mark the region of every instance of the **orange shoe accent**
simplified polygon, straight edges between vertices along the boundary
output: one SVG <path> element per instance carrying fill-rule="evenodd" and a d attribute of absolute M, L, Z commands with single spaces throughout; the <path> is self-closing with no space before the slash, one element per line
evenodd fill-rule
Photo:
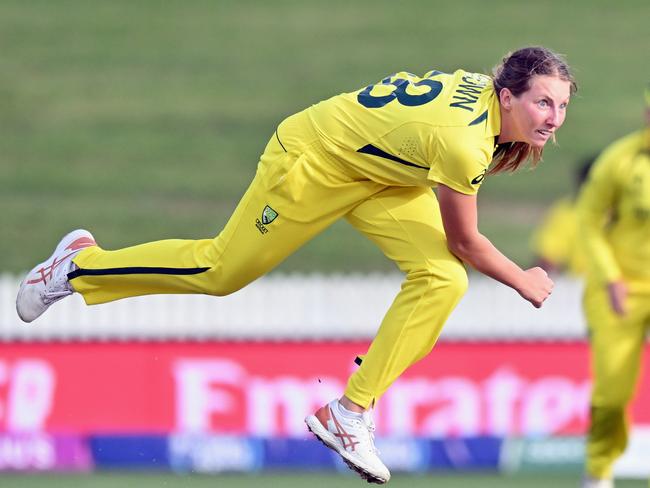
<path fill-rule="evenodd" d="M 331 419 L 331 415 L 330 410 L 328 405 L 326 403 L 326 405 L 320 408 L 314 415 L 327 430 L 328 426 L 328 420 L 330 420 Z"/>
<path fill-rule="evenodd" d="M 68 246 L 64 249 L 74 251 L 88 247 L 97 245 L 96 244 L 95 240 L 88 237 L 82 237 L 75 240 Z"/>

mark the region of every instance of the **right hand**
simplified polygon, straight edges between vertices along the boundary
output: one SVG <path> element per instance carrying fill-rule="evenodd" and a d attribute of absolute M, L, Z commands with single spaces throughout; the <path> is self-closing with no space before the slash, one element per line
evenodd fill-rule
<path fill-rule="evenodd" d="M 541 267 L 534 267 L 524 271 L 525 279 L 521 287 L 517 290 L 521 296 L 537 308 L 541 307 L 543 303 L 548 297 L 550 295 L 554 285 L 553 281 L 549 278 L 547 273 Z"/>

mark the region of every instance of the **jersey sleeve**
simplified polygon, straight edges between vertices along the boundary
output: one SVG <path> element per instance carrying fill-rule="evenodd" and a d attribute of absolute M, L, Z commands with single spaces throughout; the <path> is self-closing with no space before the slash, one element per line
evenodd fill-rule
<path fill-rule="evenodd" d="M 428 175 L 430 182 L 443 184 L 463 194 L 472 195 L 477 193 L 486 174 L 491 158 L 486 149 L 477 144 L 473 144 L 471 138 L 459 137 L 455 135 L 442 134 L 437 137 L 438 144 L 435 148 L 436 153 L 433 158 L 435 162 L 431 165 Z"/>
<path fill-rule="evenodd" d="M 587 262 L 587 271 L 602 283 L 614 282 L 621 279 L 622 273 L 613 251 L 606 238 L 607 223 L 612 218 L 612 214 L 619 191 L 619 178 L 617 174 L 619 159 L 624 156 L 621 145 L 610 146 L 595 162 L 588 179 L 582 187 L 579 197 L 577 207 L 579 227 L 579 233 L 578 238 L 582 240 L 583 248 Z"/>

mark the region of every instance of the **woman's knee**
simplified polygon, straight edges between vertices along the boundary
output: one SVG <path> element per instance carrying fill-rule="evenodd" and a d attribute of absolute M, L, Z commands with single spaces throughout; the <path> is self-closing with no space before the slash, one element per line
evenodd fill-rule
<path fill-rule="evenodd" d="M 454 300 L 459 300 L 466 292 L 469 285 L 467 272 L 463 264 L 458 262 L 454 262 L 442 268 L 436 267 L 430 270 L 434 279 L 440 283 L 440 286 L 444 287 L 446 293 Z"/>
<path fill-rule="evenodd" d="M 209 294 L 213 296 L 222 297 L 227 296 L 239 290 L 240 288 L 229 286 L 224 286 L 224 284 L 219 284 L 209 289 Z"/>
<path fill-rule="evenodd" d="M 451 301 L 456 302 L 466 293 L 468 286 L 468 277 L 464 266 L 458 262 L 454 262 L 444 266 L 440 266 L 438 262 L 433 265 L 424 265 L 407 273 L 409 279 L 413 279 L 424 278 L 423 283 L 429 288 L 430 292 L 440 296 L 443 292 Z"/>
<path fill-rule="evenodd" d="M 465 294 L 469 286 L 469 282 L 467 272 L 463 264 L 458 264 L 460 265 L 455 267 L 448 273 L 447 278 L 449 283 L 448 286 L 456 296 L 461 297 Z"/>
<path fill-rule="evenodd" d="M 221 275 L 219 278 L 211 281 L 211 285 L 209 290 L 209 294 L 215 296 L 221 297 L 229 295 L 239 290 L 244 287 L 247 283 L 242 283 L 241 280 L 234 276 L 227 276 Z"/>
<path fill-rule="evenodd" d="M 246 282 L 242 282 L 241 275 L 236 273 L 227 273 L 221 266 L 217 266 L 207 271 L 203 278 L 204 282 L 204 293 L 213 296 L 221 297 L 229 295 L 239 290 L 245 286 Z"/>

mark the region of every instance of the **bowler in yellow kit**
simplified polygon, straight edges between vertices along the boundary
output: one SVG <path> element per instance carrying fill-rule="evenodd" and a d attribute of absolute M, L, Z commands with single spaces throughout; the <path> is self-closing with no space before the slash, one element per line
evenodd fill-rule
<path fill-rule="evenodd" d="M 449 74 L 434 70 L 420 76 L 402 70 L 354 91 L 332 97 L 284 120 L 274 131 L 260 159 L 256 175 L 223 230 L 214 238 L 195 240 L 165 240 L 113 251 L 101 249 L 87 230 L 76 230 L 62 239 L 51 257 L 28 273 L 17 295 L 17 312 L 24 321 L 33 321 L 57 300 L 77 291 L 89 305 L 152 293 L 197 293 L 223 296 L 236 291 L 272 269 L 295 250 L 337 220 L 344 217 L 394 261 L 404 275 L 403 285 L 381 324 L 360 368 L 351 376 L 343 396 L 330 402 L 305 419 L 308 428 L 327 446 L 337 452 L 349 466 L 370 482 L 385 483 L 391 476 L 374 447 L 371 407 L 405 369 L 431 352 L 445 321 L 468 287 L 465 263 L 511 287 L 535 307 L 540 307 L 554 286 L 542 268 L 522 269 L 499 252 L 478 230 L 476 196 L 486 174 L 514 170 L 529 160 L 536 164 L 544 146 L 564 121 L 569 98 L 577 87 L 563 58 L 543 47 L 527 47 L 506 55 L 491 77 L 459 69 Z"/>
<path fill-rule="evenodd" d="M 644 342 L 650 328 L 650 86 L 646 93 L 646 127 L 611 144 L 596 161 L 589 178 L 583 188 L 578 205 L 579 218 L 587 263 L 587 283 L 584 298 L 584 310 L 589 327 L 594 385 L 591 398 L 591 420 L 588 434 L 585 488 L 612 487 L 612 465 L 627 447 L 629 420 L 626 410 L 632 398 L 639 376 Z"/>

